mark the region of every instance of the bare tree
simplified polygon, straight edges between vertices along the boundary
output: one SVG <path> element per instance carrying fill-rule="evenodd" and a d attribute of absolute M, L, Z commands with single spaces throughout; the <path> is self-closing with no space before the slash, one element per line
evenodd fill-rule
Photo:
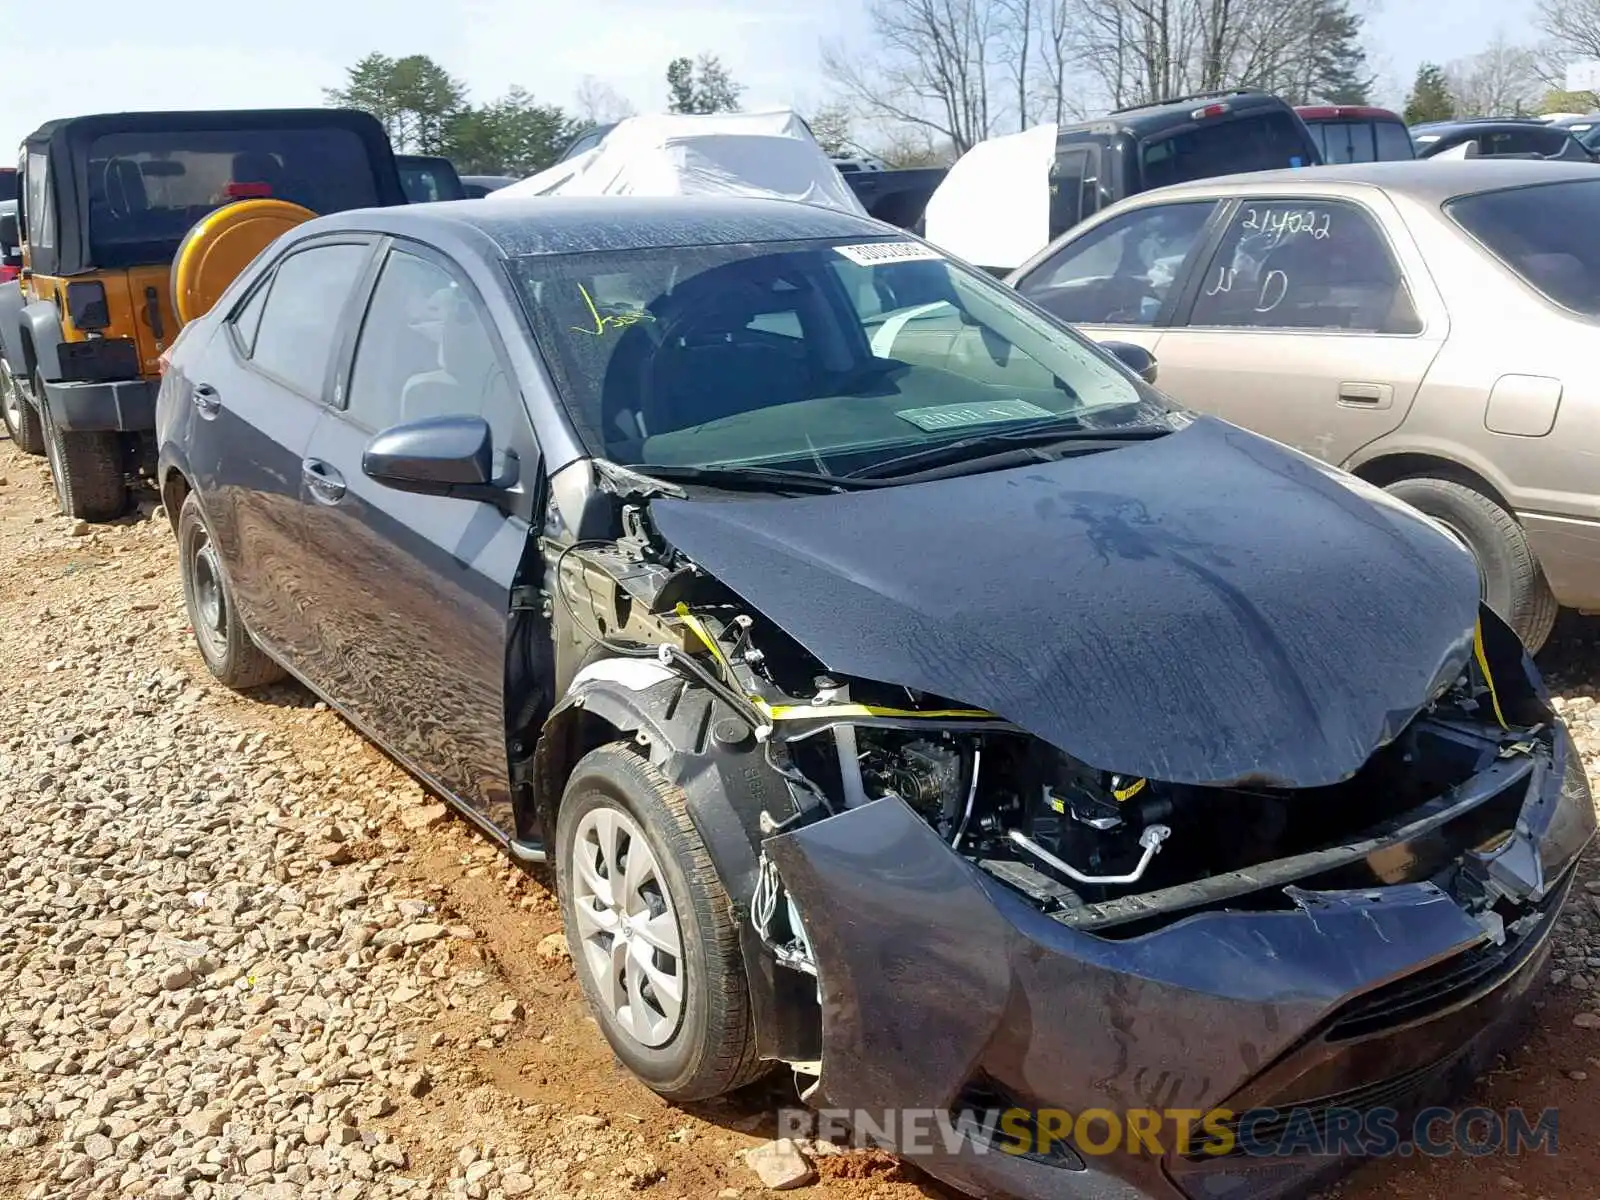
<path fill-rule="evenodd" d="M 604 125 L 636 115 L 636 108 L 610 84 L 592 75 L 585 75 L 575 93 L 575 111 L 580 120 L 589 125 Z"/>
<path fill-rule="evenodd" d="M 1533 49 L 1535 72 L 1549 90 L 1566 93 L 1566 68 L 1572 62 L 1600 60 L 1600 0 L 1540 0 L 1534 22 L 1548 41 Z M 1600 106 L 1600 92 L 1579 92 L 1570 94 L 1590 110 Z"/>
<path fill-rule="evenodd" d="M 997 57 L 1000 71 L 1010 83 L 1011 101 L 1015 107 L 1015 117 L 1019 131 L 1029 127 L 1031 112 L 1029 74 L 1032 63 L 1038 21 L 1037 0 L 993 0 L 996 8 Z"/>
<path fill-rule="evenodd" d="M 1600 60 L 1600 0 L 1539 0 L 1534 21 L 1566 61 Z M 1550 81 L 1555 87 L 1565 87 L 1563 78 L 1558 81 Z"/>
<path fill-rule="evenodd" d="M 1529 47 L 1510 44 L 1498 33 L 1488 47 L 1480 53 L 1447 66 L 1446 75 L 1459 116 L 1523 115 L 1536 110 L 1543 89 L 1536 55 Z"/>
<path fill-rule="evenodd" d="M 1085 113 L 1079 104 L 1069 98 L 1069 79 L 1073 78 L 1078 67 L 1078 52 L 1076 44 L 1076 28 L 1078 0 L 1034 0 L 1039 28 L 1036 44 L 1039 63 L 1032 111 L 1037 120 L 1061 124 L 1069 116 L 1081 116 Z"/>
<path fill-rule="evenodd" d="M 837 43 L 824 49 L 823 68 L 859 111 L 876 119 L 918 127 L 951 142 L 960 153 L 992 133 L 991 90 L 1000 45 L 998 11 L 991 0 L 870 0 L 867 14 L 877 44 L 864 54 L 853 54 Z"/>

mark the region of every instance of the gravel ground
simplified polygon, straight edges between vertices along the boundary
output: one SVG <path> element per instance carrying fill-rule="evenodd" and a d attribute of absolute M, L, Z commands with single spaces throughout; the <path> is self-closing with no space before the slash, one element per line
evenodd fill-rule
<path fill-rule="evenodd" d="M 581 1005 L 547 877 L 513 867 L 337 718 L 290 685 L 245 700 L 212 683 L 188 638 L 168 525 L 149 505 L 119 525 L 89 528 L 52 515 L 42 464 L 0 444 L 0 1197 L 517 1197 L 734 1197 L 764 1190 L 741 1155 L 773 1135 L 772 1110 L 792 1096 L 781 1076 L 729 1101 L 685 1108 L 666 1105 L 621 1071 Z M 1518 1162 L 1437 1160 L 1371 1164 L 1336 1191 L 1345 1198 L 1600 1196 L 1600 884 L 1593 876 L 1561 922 L 1550 990 L 1529 1043 L 1478 1084 L 1477 1103 L 1561 1106 L 1561 1154 Z M 1600 647 L 1589 623 L 1567 622 L 1543 658 L 1592 770 L 1600 764 Z M 851 1200 L 907 1200 L 945 1195 L 916 1171 L 879 1153 L 818 1154 L 812 1147 L 817 1182 L 797 1194 Z"/>

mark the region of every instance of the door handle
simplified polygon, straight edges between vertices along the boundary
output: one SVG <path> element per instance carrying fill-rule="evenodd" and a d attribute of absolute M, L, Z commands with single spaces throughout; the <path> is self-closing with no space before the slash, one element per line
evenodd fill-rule
<path fill-rule="evenodd" d="M 221 406 L 220 395 L 215 388 L 208 384 L 201 383 L 194 386 L 191 395 L 192 402 L 204 417 L 214 417 L 219 413 Z"/>
<path fill-rule="evenodd" d="M 1338 388 L 1338 403 L 1343 407 L 1370 409 L 1387 409 L 1393 406 L 1393 386 L 1388 384 L 1361 382 L 1341 382 Z"/>
<path fill-rule="evenodd" d="M 302 465 L 302 478 L 314 499 L 321 503 L 330 505 L 339 503 L 346 493 L 346 484 L 341 474 L 327 463 L 317 459 L 305 459 Z"/>

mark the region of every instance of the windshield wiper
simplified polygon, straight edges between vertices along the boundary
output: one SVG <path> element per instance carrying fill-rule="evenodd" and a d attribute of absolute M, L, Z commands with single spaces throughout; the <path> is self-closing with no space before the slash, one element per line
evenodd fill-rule
<path fill-rule="evenodd" d="M 983 459 L 998 452 L 1029 446 L 1045 446 L 1073 442 L 1111 446 L 1132 441 L 1152 440 L 1173 431 L 1167 425 L 1137 425 L 1102 429 L 1084 427 L 1076 418 L 1066 421 L 1034 422 L 1023 428 L 960 439 L 868 465 L 850 473 L 846 478 L 856 482 L 900 476 L 943 465 Z"/>
<path fill-rule="evenodd" d="M 752 466 L 702 466 L 641 464 L 631 469 L 639 473 L 659 480 L 703 484 L 710 487 L 743 490 L 800 491 L 814 493 L 832 493 L 872 486 L 869 481 L 821 473 Z"/>

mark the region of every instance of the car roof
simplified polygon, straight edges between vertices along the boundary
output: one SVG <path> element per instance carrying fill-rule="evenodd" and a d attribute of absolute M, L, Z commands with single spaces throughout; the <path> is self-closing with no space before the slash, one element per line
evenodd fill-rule
<path fill-rule="evenodd" d="M 122 132 L 213 130 L 277 126 L 299 128 L 323 126 L 365 126 L 377 120 L 368 113 L 350 109 L 304 107 L 272 109 L 226 109 L 139 111 L 89 114 L 48 120 L 23 140 L 30 145 L 43 142 L 62 132 L 82 132 L 88 135 Z"/>
<path fill-rule="evenodd" d="M 1392 160 L 1355 164 L 1342 164 L 1241 173 L 1166 186 L 1139 194 L 1140 199 L 1228 195 L 1255 188 L 1284 191 L 1306 187 L 1342 186 L 1369 187 L 1404 195 L 1429 203 L 1439 203 L 1459 195 L 1534 184 L 1583 180 L 1600 181 L 1600 172 L 1594 164 L 1577 161 L 1506 159 L 1490 158 L 1467 160 Z"/>
<path fill-rule="evenodd" d="M 1417 124 L 1412 129 L 1424 129 L 1430 132 L 1442 130 L 1469 129 L 1524 128 L 1530 126 L 1550 128 L 1549 124 L 1535 117 L 1501 117 L 1481 118 L 1462 118 Z"/>
<path fill-rule="evenodd" d="M 1306 120 L 1329 120 L 1366 119 L 1390 121 L 1403 123 L 1402 118 L 1394 111 L 1378 107 L 1359 105 L 1302 105 L 1295 108 L 1296 113 Z"/>
<path fill-rule="evenodd" d="M 379 209 L 363 209 L 322 217 L 299 227 L 307 233 L 351 228 L 427 240 L 477 233 L 509 257 L 601 251 L 618 251 L 815 239 L 906 237 L 905 232 L 871 219 L 810 204 L 778 198 L 738 197 L 537 196 L 437 202 Z"/>

